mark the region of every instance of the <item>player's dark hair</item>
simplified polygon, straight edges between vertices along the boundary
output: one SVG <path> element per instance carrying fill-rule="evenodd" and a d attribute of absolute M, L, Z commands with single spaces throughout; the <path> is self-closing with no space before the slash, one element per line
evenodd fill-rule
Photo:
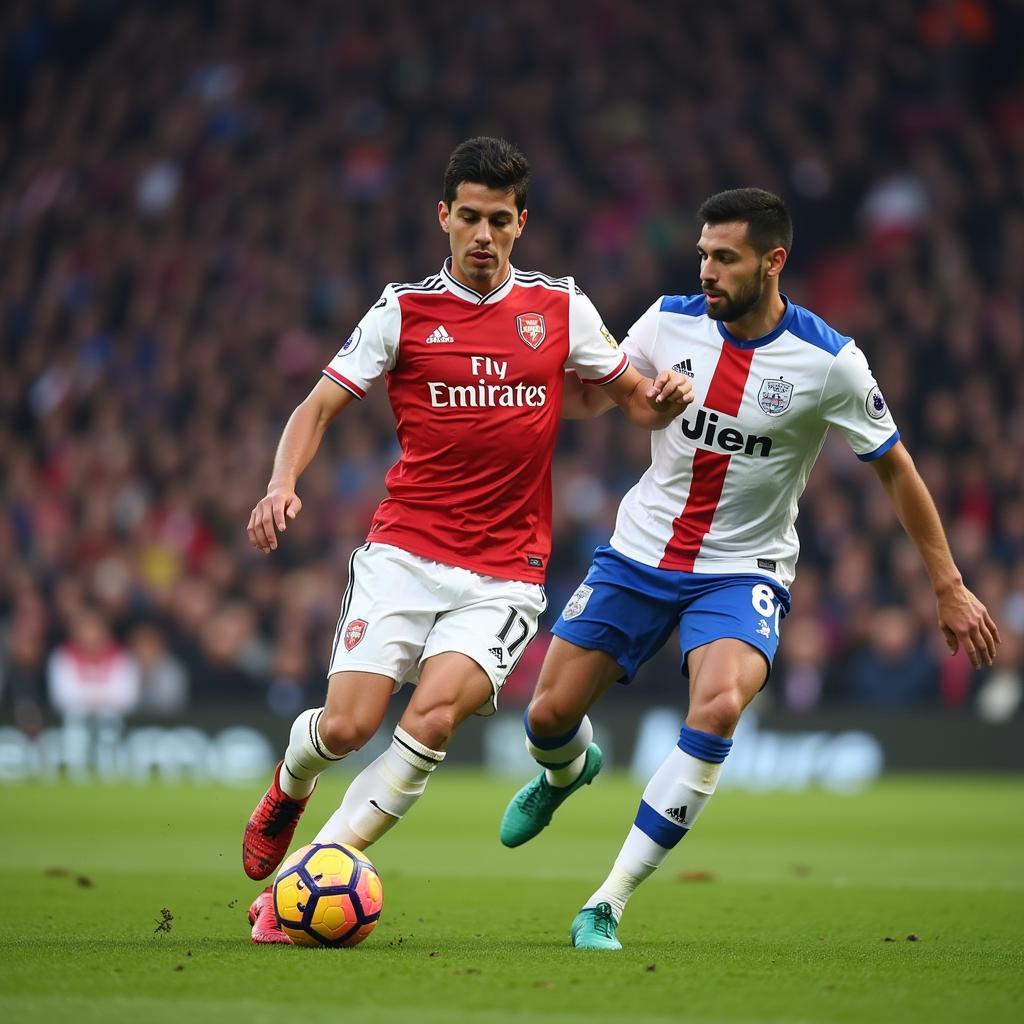
<path fill-rule="evenodd" d="M 793 228 L 789 213 L 780 197 L 763 189 L 749 187 L 729 190 L 718 193 L 705 200 L 698 210 L 697 218 L 700 223 L 714 225 L 733 222 L 747 222 L 747 240 L 756 251 L 762 254 L 770 249 L 781 247 L 789 252 L 792 246 Z"/>
<path fill-rule="evenodd" d="M 482 136 L 469 139 L 459 144 L 451 154 L 445 173 L 443 198 L 449 210 L 455 199 L 458 187 L 463 182 L 481 184 L 490 188 L 514 193 L 517 210 L 521 213 L 525 207 L 530 173 L 528 160 L 515 146 L 503 139 Z"/>

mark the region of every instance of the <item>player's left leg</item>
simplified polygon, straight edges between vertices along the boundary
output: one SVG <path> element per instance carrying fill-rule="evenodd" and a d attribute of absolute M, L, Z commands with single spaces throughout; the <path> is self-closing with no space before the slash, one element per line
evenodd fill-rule
<path fill-rule="evenodd" d="M 248 913 L 249 923 L 252 927 L 252 942 L 256 944 L 292 944 L 291 939 L 280 926 L 278 922 L 274 905 L 273 886 L 268 885 L 259 894 L 250 906 Z"/>
<path fill-rule="evenodd" d="M 460 724 L 493 698 L 492 682 L 478 663 L 466 655 L 455 651 L 447 651 L 428 658 L 422 665 L 419 683 L 386 751 L 359 774 L 348 787 L 342 803 L 314 839 L 316 843 L 341 842 L 365 850 L 401 820 L 423 793 L 432 773 L 443 760 L 450 739 Z"/>
<path fill-rule="evenodd" d="M 596 915 L 599 905 L 608 904 L 616 921 L 620 919 L 626 903 L 639 884 L 655 871 L 694 824 L 716 788 L 722 765 L 731 747 L 731 738 L 742 712 L 764 684 L 768 668 L 761 652 L 736 639 L 721 639 L 690 653 L 691 692 L 690 711 L 677 743 L 647 784 L 633 824 L 608 877 L 584 905 L 584 916 L 588 910 Z"/>
<path fill-rule="evenodd" d="M 589 948 L 619 948 L 614 929 L 629 898 L 642 881 L 653 873 L 693 825 L 714 791 L 741 713 L 764 685 L 777 647 L 779 623 L 788 606 L 789 595 L 782 587 L 758 577 L 694 579 L 692 597 L 680 623 L 680 641 L 690 677 L 690 707 L 679 740 L 646 786 L 633 825 L 607 879 L 589 899 L 573 924 L 572 941 L 575 946 Z"/>

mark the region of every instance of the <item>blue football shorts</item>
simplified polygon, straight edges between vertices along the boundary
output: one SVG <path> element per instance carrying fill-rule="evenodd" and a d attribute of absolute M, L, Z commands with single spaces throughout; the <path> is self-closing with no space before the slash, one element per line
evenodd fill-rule
<path fill-rule="evenodd" d="M 595 550 L 594 561 L 583 583 L 578 587 L 551 630 L 557 636 L 584 649 L 605 651 L 622 667 L 627 684 L 641 665 L 658 651 L 678 624 L 682 674 L 688 675 L 687 658 L 690 651 L 721 638 L 736 638 L 762 652 L 770 670 L 778 645 L 781 619 L 790 611 L 790 593 L 772 578 L 757 574 L 706 574 L 656 568 L 640 563 L 605 545 Z"/>

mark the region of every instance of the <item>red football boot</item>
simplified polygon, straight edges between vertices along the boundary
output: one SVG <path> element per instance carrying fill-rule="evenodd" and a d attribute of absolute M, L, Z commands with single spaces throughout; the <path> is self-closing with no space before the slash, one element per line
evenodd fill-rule
<path fill-rule="evenodd" d="M 283 761 L 277 767 L 272 785 L 262 798 L 247 823 L 243 839 L 242 856 L 244 870 L 249 877 L 255 880 L 261 880 L 269 876 L 278 866 L 283 859 L 293 838 L 297 823 L 309 799 L 294 800 L 281 790 L 279 782 Z"/>
<path fill-rule="evenodd" d="M 251 905 L 248 912 L 248 918 L 252 928 L 252 942 L 258 944 L 291 944 L 291 940 L 285 932 L 279 927 L 273 901 L 273 886 L 268 886 L 257 897 Z"/>

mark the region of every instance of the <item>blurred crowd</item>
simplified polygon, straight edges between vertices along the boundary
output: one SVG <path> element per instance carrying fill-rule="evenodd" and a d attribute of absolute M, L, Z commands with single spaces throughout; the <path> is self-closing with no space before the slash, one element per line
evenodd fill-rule
<path fill-rule="evenodd" d="M 658 294 L 697 291 L 695 208 L 709 193 L 740 185 L 766 186 L 788 200 L 797 230 L 783 290 L 859 340 L 940 509 L 963 574 L 998 620 L 1004 640 L 998 668 L 981 674 L 944 652 L 927 577 L 872 473 L 832 435 L 801 503 L 802 555 L 770 698 L 793 713 L 838 706 L 951 708 L 996 719 L 1020 713 L 1024 617 L 1024 233 L 1024 5 L 1020 0 L 724 1 L 707 7 L 642 0 L 459 2 L 454 0 L 138 3 L 122 0 L 22 0 L 0 11 L 0 248 L 0 345 L 0 718 L 34 732 L 50 715 L 86 710 L 90 693 L 116 713 L 174 716 L 205 701 L 240 700 L 289 716 L 320 697 L 350 549 L 362 540 L 396 451 L 392 416 L 380 388 L 335 424 L 299 487 L 305 509 L 271 558 L 251 550 L 243 528 L 267 481 L 276 442 L 287 416 L 387 281 L 417 280 L 436 271 L 448 250 L 434 213 L 449 150 L 470 134 L 503 134 L 524 149 L 534 168 L 528 228 L 512 256 L 519 267 L 575 276 L 619 337 Z M 555 468 L 555 548 L 549 578 L 550 622 L 610 533 L 617 501 L 648 463 L 650 439 L 615 414 L 563 427 Z M 682 699 L 677 653 L 667 649 L 636 682 L 649 700 Z M 545 642 L 542 635 L 508 686 L 506 702 L 526 701 Z"/>

